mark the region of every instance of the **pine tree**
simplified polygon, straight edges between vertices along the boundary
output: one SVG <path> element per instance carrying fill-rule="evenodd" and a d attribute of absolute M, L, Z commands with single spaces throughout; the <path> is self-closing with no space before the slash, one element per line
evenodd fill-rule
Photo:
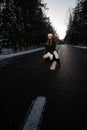
<path fill-rule="evenodd" d="M 48 17 L 44 14 L 44 10 L 46 10 L 46 5 L 44 2 L 43 4 L 41 0 L 2 0 L 0 3 L 0 23 L 1 31 L 0 38 L 2 42 L 2 44 L 9 47 L 9 46 L 13 47 L 16 52 L 18 46 L 21 50 L 22 45 L 26 47 L 26 50 L 28 46 L 34 46 L 39 44 L 45 40 L 45 35 L 46 37 L 47 33 L 51 32 L 55 33 L 55 31 L 51 24 L 51 23 Z"/>
<path fill-rule="evenodd" d="M 66 38 L 65 36 L 65 41 L 67 41 L 67 43 L 72 44 L 87 44 L 87 36 L 86 38 L 87 32 L 87 0 L 78 0 L 77 5 L 74 10 L 72 15 L 73 19 L 71 23 L 69 21 L 69 27 L 67 31 Z"/>

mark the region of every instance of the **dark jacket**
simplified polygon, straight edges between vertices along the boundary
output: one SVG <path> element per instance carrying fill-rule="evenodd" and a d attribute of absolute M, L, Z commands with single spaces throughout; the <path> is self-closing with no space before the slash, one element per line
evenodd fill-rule
<path fill-rule="evenodd" d="M 55 49 L 56 51 L 56 44 L 54 40 L 53 39 L 52 44 L 51 46 L 50 43 L 46 44 L 48 43 L 45 44 L 46 52 L 54 53 L 53 52 Z"/>

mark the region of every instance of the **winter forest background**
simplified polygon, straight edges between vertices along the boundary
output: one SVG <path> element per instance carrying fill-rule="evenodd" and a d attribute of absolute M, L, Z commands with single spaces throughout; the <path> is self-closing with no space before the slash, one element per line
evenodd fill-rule
<path fill-rule="evenodd" d="M 79 45 L 77 44 L 83 45 L 87 45 L 87 0 L 77 0 L 77 4 L 75 8 L 73 9 L 72 13 L 70 13 L 69 23 L 67 29 L 68 27 L 64 41 L 68 44 L 72 44 Z"/>
<path fill-rule="evenodd" d="M 45 15 L 45 10 L 47 10 L 47 4 L 42 2 L 42 0 L 0 0 L 0 50 L 1 52 L 1 48 L 5 47 L 8 48 L 12 48 L 15 53 L 18 47 L 21 51 L 23 46 L 26 50 L 31 47 L 42 46 L 44 43 L 46 39 L 47 34 L 50 32 L 54 34 L 56 34 L 56 29 L 53 27 L 51 21 L 50 23 L 50 18 Z M 67 26 L 67 30 L 65 38 L 64 37 L 63 42 L 69 44 L 73 44 L 77 45 L 79 44 L 83 45 L 87 45 L 87 0 L 77 0 L 77 4 L 76 6 L 70 14 L 69 20 L 69 24 Z M 57 34 L 56 38 L 60 44 L 60 41 L 58 36 Z"/>

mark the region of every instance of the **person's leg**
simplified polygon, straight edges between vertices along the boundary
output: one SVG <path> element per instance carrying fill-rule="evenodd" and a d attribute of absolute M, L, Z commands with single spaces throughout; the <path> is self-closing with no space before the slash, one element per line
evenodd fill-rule
<path fill-rule="evenodd" d="M 48 52 L 42 57 L 45 59 L 49 58 L 49 56 Z"/>
<path fill-rule="evenodd" d="M 59 55 L 57 51 L 55 50 L 53 53 L 56 60 L 60 59 L 59 58 Z"/>
<path fill-rule="evenodd" d="M 53 54 L 52 54 L 49 52 L 48 52 L 42 57 L 45 59 L 50 58 L 48 59 L 53 60 Z"/>
<path fill-rule="evenodd" d="M 52 55 L 49 51 L 48 53 L 48 57 L 49 55 L 50 60 L 53 60 L 53 53 Z"/>
<path fill-rule="evenodd" d="M 54 60 L 51 65 L 50 68 L 50 70 L 55 70 L 56 69 L 57 61 Z"/>

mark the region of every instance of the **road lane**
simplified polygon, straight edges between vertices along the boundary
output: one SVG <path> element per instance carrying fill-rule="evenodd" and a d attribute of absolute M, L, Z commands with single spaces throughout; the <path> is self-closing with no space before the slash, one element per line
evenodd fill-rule
<path fill-rule="evenodd" d="M 73 129 L 71 130 L 80 129 L 87 129 L 87 118 L 86 120 L 87 114 L 87 97 L 86 99 L 87 91 L 87 60 L 83 58 L 87 56 L 87 50 L 85 50 L 77 48 L 73 48 L 66 45 L 65 45 L 60 48 L 61 50 L 60 52 L 61 66 L 56 76 L 57 76 L 57 80 L 53 87 L 54 87 L 53 89 L 51 86 L 52 92 L 55 89 L 55 93 L 54 96 L 51 97 L 54 99 L 49 100 L 49 102 L 46 114 L 45 115 L 44 122 L 42 127 L 41 130 L 47 129 L 48 130 L 54 130 L 59 129 L 63 130 L 68 129 L 68 130 Z"/>
<path fill-rule="evenodd" d="M 38 97 L 34 100 L 36 101 L 32 101 L 31 108 L 31 110 L 29 107 L 29 111 L 30 111 L 27 116 L 27 120 L 26 118 L 23 128 L 23 130 L 36 130 L 40 129 L 42 117 L 43 117 L 43 112 L 45 111 L 46 99 L 45 97 Z"/>
<path fill-rule="evenodd" d="M 82 129 L 87 129 L 86 122 L 87 113 L 86 115 L 87 106 L 86 108 L 87 100 L 86 96 L 87 94 L 87 60 L 83 57 L 87 57 L 87 50 L 77 48 L 73 48 L 66 45 L 62 45 L 64 46 L 60 46 L 60 52 L 59 50 L 60 58 L 60 67 L 55 70 L 57 71 L 50 71 L 50 63 L 46 62 L 43 61 L 42 57 L 44 53 L 44 51 L 36 52 L 32 54 L 25 55 L 16 59 L 11 60 L 6 66 L 0 67 L 0 96 L 1 108 L 0 115 L 3 129 L 12 130 L 16 130 L 20 128 L 20 126 L 24 120 L 27 111 L 33 99 L 34 99 L 39 96 L 44 96 L 47 98 L 47 102 L 46 111 L 44 115 L 43 123 L 41 129 L 42 130 L 51 130 L 62 129 L 60 130 L 68 129 L 72 129 L 72 130 L 81 128 Z"/>

